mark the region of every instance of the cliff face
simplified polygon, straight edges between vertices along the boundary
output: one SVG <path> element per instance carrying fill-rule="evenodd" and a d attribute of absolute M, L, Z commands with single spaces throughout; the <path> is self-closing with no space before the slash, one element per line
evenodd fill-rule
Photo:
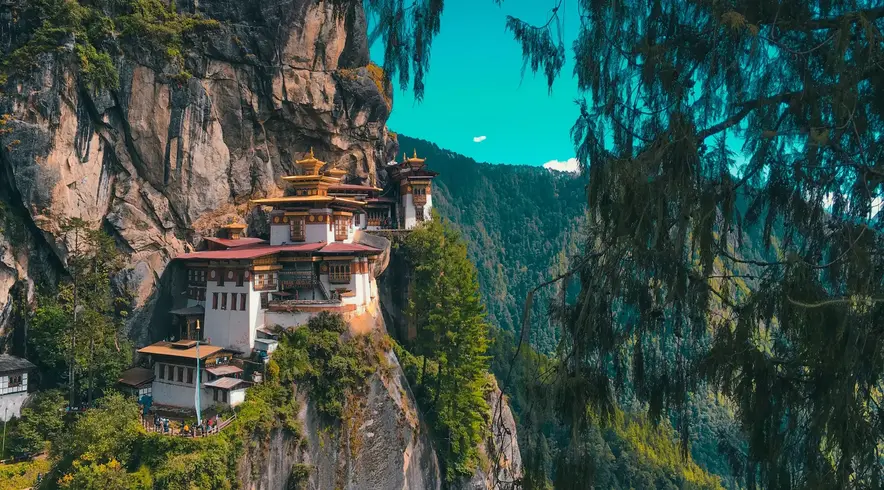
<path fill-rule="evenodd" d="M 296 440 L 281 433 L 276 433 L 270 443 L 268 453 L 258 456 L 248 456 L 241 461 L 239 471 L 244 488 L 252 490 L 279 490 L 291 488 L 332 489 L 381 489 L 426 490 L 439 489 L 441 485 L 440 466 L 426 428 L 420 420 L 414 400 L 395 357 L 388 353 L 389 368 L 370 376 L 363 394 L 356 398 L 347 413 L 343 424 L 330 426 L 321 420 L 309 401 L 309 393 L 302 397 L 300 418 L 304 431 L 303 440 Z"/>
<path fill-rule="evenodd" d="M 350 172 L 350 181 L 373 181 L 377 162 L 387 161 L 386 121 L 391 106 L 376 82 L 377 70 L 370 73 L 364 11 L 358 1 L 340 11 L 327 2 L 257 0 L 250 2 L 179 2 L 179 9 L 194 11 L 221 23 L 187 55 L 186 67 L 193 77 L 185 81 L 170 75 L 169 63 L 148 49 L 127 46 L 112 60 L 120 75 L 120 89 L 95 93 L 84 87 L 77 75 L 73 42 L 55 52 L 41 55 L 36 71 L 10 78 L 0 89 L 0 114 L 6 115 L 5 131 L 0 131 L 1 192 L 5 209 L 24 220 L 25 239 L 17 241 L 23 253 L 12 253 L 5 226 L 0 250 L 0 321 L 9 319 L 9 291 L 19 282 L 28 293 L 44 267 L 34 267 L 25 256 L 54 254 L 58 266 L 66 259 L 66 246 L 59 238 L 59 224 L 63 218 L 77 217 L 110 231 L 129 258 L 129 269 L 118 278 L 120 287 L 133 293 L 136 313 L 130 321 L 135 339 L 146 339 L 147 332 L 136 326 L 148 324 L 154 287 L 170 257 L 187 249 L 225 219 L 238 215 L 254 222 L 254 230 L 261 229 L 260 216 L 246 208 L 250 197 L 281 194 L 280 175 L 296 173 L 293 161 L 314 146 L 319 157 Z M 0 46 L 8 47 L 19 26 L 12 12 L 26 0 L 0 5 Z"/>

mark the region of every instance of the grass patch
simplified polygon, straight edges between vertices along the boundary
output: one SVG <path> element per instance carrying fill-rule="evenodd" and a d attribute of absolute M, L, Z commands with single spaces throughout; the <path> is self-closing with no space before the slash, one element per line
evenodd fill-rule
<path fill-rule="evenodd" d="M 50 470 L 50 461 L 43 459 L 12 464 L 8 465 L 4 464 L 0 464 L 0 490 L 19 490 L 34 486 L 38 475 L 44 475 Z"/>

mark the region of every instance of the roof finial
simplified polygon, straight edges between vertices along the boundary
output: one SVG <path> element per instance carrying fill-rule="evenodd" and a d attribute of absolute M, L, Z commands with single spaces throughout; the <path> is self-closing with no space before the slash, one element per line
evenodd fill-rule
<path fill-rule="evenodd" d="M 310 150 L 310 158 L 315 158 L 314 151 L 313 147 L 311 145 Z"/>
<path fill-rule="evenodd" d="M 413 157 L 414 159 L 418 159 L 417 158 L 416 148 L 414 150 Z"/>
<path fill-rule="evenodd" d="M 404 151 L 403 153 L 403 161 L 406 161 L 407 159 L 407 155 Z"/>

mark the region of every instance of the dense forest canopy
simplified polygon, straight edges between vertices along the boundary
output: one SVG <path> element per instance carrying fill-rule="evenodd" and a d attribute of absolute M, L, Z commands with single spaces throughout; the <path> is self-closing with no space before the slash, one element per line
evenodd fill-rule
<path fill-rule="evenodd" d="M 566 41 L 572 44 L 577 86 L 584 96 L 571 136 L 588 180 L 588 232 L 582 257 L 571 264 L 581 283 L 580 297 L 557 312 L 564 326 L 557 373 L 559 410 L 570 417 L 578 435 L 589 407 L 611 414 L 616 393 L 630 387 L 655 416 L 675 412 L 685 441 L 689 434 L 686 413 L 688 394 L 708 384 L 733 399 L 750 445 L 744 466 L 746 482 L 774 488 L 863 488 L 880 486 L 884 473 L 880 451 L 884 436 L 884 253 L 884 213 L 878 212 L 884 187 L 882 116 L 884 112 L 884 7 L 872 1 L 734 0 L 575 1 L 582 23 L 575 39 L 565 40 L 555 27 L 563 0 L 536 26 L 511 17 L 506 26 L 522 46 L 526 65 L 553 81 L 561 75 Z M 387 4 L 385 68 L 406 86 L 410 69 L 417 97 L 423 94 L 421 79 L 429 60 L 428 43 L 440 27 L 442 1 L 423 1 L 406 8 L 400 1 Z M 731 150 L 733 140 L 742 143 L 743 164 Z M 747 239 L 763 246 L 742 248 Z"/>

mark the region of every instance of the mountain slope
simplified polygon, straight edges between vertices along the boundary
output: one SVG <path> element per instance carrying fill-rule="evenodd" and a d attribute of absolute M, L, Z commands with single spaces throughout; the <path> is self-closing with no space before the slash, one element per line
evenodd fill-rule
<path fill-rule="evenodd" d="M 513 335 L 519 331 L 527 291 L 564 271 L 569 258 L 581 251 L 583 238 L 580 228 L 586 211 L 585 182 L 580 176 L 537 167 L 480 163 L 426 141 L 398 135 L 400 150 L 410 154 L 414 149 L 438 175 L 433 192 L 434 205 L 442 217 L 450 220 L 461 230 L 468 244 L 468 251 L 478 270 L 481 289 L 492 324 L 504 331 L 498 338 L 493 364 L 502 383 L 512 360 Z M 654 473 L 678 486 L 685 481 L 680 472 L 690 473 L 690 465 L 662 468 L 659 461 L 644 456 L 636 448 L 653 446 L 658 451 L 666 452 L 666 428 L 651 430 L 637 418 L 625 426 L 596 430 L 596 484 L 606 482 L 612 489 L 629 483 L 635 475 Z M 734 488 L 738 486 L 726 458 L 719 450 L 719 438 L 726 437 L 740 445 L 739 435 L 732 411 L 709 393 L 697 393 L 692 402 L 692 459 L 706 471 L 720 476 L 725 487 Z M 551 286 L 538 292 L 534 299 L 529 338 L 536 351 L 549 354 L 555 351 L 559 328 L 548 318 L 547 309 L 559 290 Z M 537 404 L 526 388 L 531 381 L 530 367 L 516 364 L 511 383 L 504 387 L 517 414 L 526 418 L 525 407 Z M 531 445 L 520 442 L 524 459 L 531 459 Z M 530 430 L 520 425 L 520 437 L 526 437 Z M 576 285 L 569 288 L 569 300 L 577 291 Z M 525 363 L 532 357 L 523 355 L 518 362 Z M 607 453 L 614 459 L 604 460 Z"/>
<path fill-rule="evenodd" d="M 555 172 L 539 167 L 478 163 L 469 158 L 440 148 L 433 143 L 399 135 L 400 150 L 410 153 L 415 150 L 438 173 L 433 193 L 434 205 L 442 217 L 449 219 L 460 229 L 467 241 L 470 256 L 478 268 L 481 287 L 492 323 L 509 332 L 518 332 L 527 291 L 563 270 L 567 256 L 578 252 L 580 240 L 578 232 L 585 210 L 585 182 L 574 174 Z M 545 309 L 555 289 L 551 288 L 535 297 L 530 339 L 540 352 L 552 352 L 558 337 L 554 326 L 546 321 Z"/>

